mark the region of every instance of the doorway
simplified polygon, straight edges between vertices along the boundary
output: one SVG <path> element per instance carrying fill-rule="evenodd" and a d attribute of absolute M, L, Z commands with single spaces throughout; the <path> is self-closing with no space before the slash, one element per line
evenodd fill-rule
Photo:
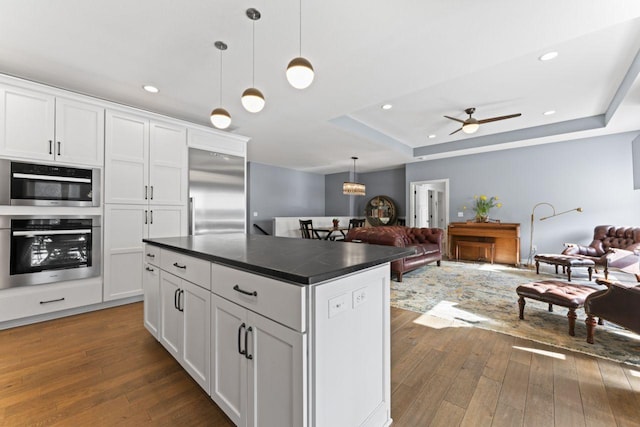
<path fill-rule="evenodd" d="M 449 179 L 412 182 L 410 184 L 409 222 L 412 227 L 440 228 L 444 230 L 443 239 L 443 249 L 446 249 L 446 232 L 449 220 Z"/>

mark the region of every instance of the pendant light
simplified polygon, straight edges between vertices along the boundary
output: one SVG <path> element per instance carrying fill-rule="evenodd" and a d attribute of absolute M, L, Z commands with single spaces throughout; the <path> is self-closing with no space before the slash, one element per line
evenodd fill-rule
<path fill-rule="evenodd" d="M 228 111 L 221 107 L 219 107 L 214 109 L 211 113 L 210 119 L 213 126 L 219 129 L 225 129 L 229 127 L 231 123 L 231 117 Z M 222 105 L 222 52 L 228 48 L 227 44 L 221 41 L 216 41 L 214 45 L 218 49 L 220 50 L 220 105 Z"/>
<path fill-rule="evenodd" d="M 355 182 L 356 180 L 356 161 L 359 157 L 351 157 L 354 163 L 353 170 L 353 182 L 348 181 L 343 183 L 343 194 L 347 195 L 366 196 L 366 188 L 364 184 Z"/>
<path fill-rule="evenodd" d="M 255 88 L 255 22 L 261 18 L 260 12 L 254 8 L 251 8 L 246 10 L 247 17 L 252 20 L 253 28 L 252 45 L 253 43 L 252 62 L 252 87 L 245 90 L 242 95 L 241 100 L 242 105 L 248 112 L 255 113 L 259 112 L 264 108 L 265 102 L 264 96 L 259 90 Z"/>
<path fill-rule="evenodd" d="M 302 56 L 301 52 L 302 44 L 302 22 L 301 0 L 299 2 L 299 56 L 290 61 L 287 68 L 286 75 L 288 81 L 295 89 L 305 89 L 311 84 L 314 78 L 314 71 L 310 62 Z"/>

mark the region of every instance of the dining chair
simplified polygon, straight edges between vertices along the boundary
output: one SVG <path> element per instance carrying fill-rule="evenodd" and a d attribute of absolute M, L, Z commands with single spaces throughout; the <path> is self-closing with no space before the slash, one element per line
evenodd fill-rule
<path fill-rule="evenodd" d="M 311 220 L 299 220 L 301 234 L 303 239 L 316 239 L 320 240 L 321 239 L 317 232 L 313 229 L 313 221 Z"/>
<path fill-rule="evenodd" d="M 352 228 L 363 227 L 365 223 L 365 219 L 353 218 L 352 217 L 349 221 L 349 224 L 348 229 L 351 230 Z"/>

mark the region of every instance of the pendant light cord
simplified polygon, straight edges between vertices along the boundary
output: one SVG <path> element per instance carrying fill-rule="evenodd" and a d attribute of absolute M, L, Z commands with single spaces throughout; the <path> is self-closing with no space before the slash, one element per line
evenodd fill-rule
<path fill-rule="evenodd" d="M 220 82 L 219 86 L 220 88 L 219 93 L 219 97 L 220 99 L 219 104 L 222 105 L 222 75 L 223 69 L 222 54 L 222 50 L 220 50 Z"/>
<path fill-rule="evenodd" d="M 256 88 L 255 87 L 255 20 L 253 20 L 252 23 L 252 87 Z"/>
<path fill-rule="evenodd" d="M 302 0 L 299 0 L 299 42 L 300 40 L 299 47 L 299 56 L 302 57 L 301 51 L 302 49 L 302 15 L 301 4 Z"/>

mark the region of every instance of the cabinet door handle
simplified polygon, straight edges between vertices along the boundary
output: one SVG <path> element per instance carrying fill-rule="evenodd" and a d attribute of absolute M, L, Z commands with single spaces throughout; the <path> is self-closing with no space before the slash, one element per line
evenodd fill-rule
<path fill-rule="evenodd" d="M 184 312 L 184 290 L 180 290 L 180 291 L 178 295 L 178 306 L 179 306 L 178 310 L 182 312 Z"/>
<path fill-rule="evenodd" d="M 150 258 L 155 258 L 155 254 L 149 253 L 147 253 L 146 256 Z"/>
<path fill-rule="evenodd" d="M 246 327 L 245 323 L 243 323 L 239 326 L 238 331 L 237 342 L 238 350 L 239 354 L 244 355 L 246 354 L 246 350 L 242 350 L 241 345 L 241 338 L 242 330 Z"/>
<path fill-rule="evenodd" d="M 252 360 L 253 359 L 253 355 L 249 354 L 248 349 L 248 336 L 250 332 L 251 334 L 253 330 L 251 326 L 249 326 L 246 331 L 245 334 L 244 344 L 245 346 L 245 355 L 246 359 Z"/>
<path fill-rule="evenodd" d="M 174 265 L 173 266 L 177 267 L 178 268 L 186 270 L 187 266 L 185 265 L 181 265 L 176 262 L 172 264 Z"/>
<path fill-rule="evenodd" d="M 153 210 L 150 210 L 150 224 L 153 224 Z"/>
<path fill-rule="evenodd" d="M 46 304 L 56 302 L 64 301 L 66 299 L 63 297 L 61 298 L 52 300 L 42 301 L 38 302 L 42 305 L 42 304 Z"/>
<path fill-rule="evenodd" d="M 49 153 L 50 155 L 53 154 L 52 147 L 52 140 L 49 140 Z"/>
<path fill-rule="evenodd" d="M 178 303 L 178 294 L 180 290 L 181 289 L 176 289 L 174 293 L 174 308 L 178 310 L 179 310 Z"/>
<path fill-rule="evenodd" d="M 59 156 L 61 155 L 61 143 L 59 140 L 57 143 L 58 147 L 57 152 L 58 157 Z"/>
<path fill-rule="evenodd" d="M 143 223 L 148 224 L 148 210 L 145 210 L 145 222 Z"/>
<path fill-rule="evenodd" d="M 147 200 L 148 196 L 147 197 L 148 191 L 148 186 L 146 185 L 143 187 L 145 188 L 144 191 L 144 199 Z"/>
<path fill-rule="evenodd" d="M 150 272 L 156 271 L 154 269 L 149 267 L 150 266 L 146 266 L 145 269 Z"/>
<path fill-rule="evenodd" d="M 150 199 L 153 200 L 153 196 L 154 188 L 152 184 L 150 187 Z"/>
<path fill-rule="evenodd" d="M 239 285 L 236 284 L 232 289 L 243 294 L 251 296 L 257 297 L 258 295 L 257 291 L 246 291 L 240 288 Z"/>

